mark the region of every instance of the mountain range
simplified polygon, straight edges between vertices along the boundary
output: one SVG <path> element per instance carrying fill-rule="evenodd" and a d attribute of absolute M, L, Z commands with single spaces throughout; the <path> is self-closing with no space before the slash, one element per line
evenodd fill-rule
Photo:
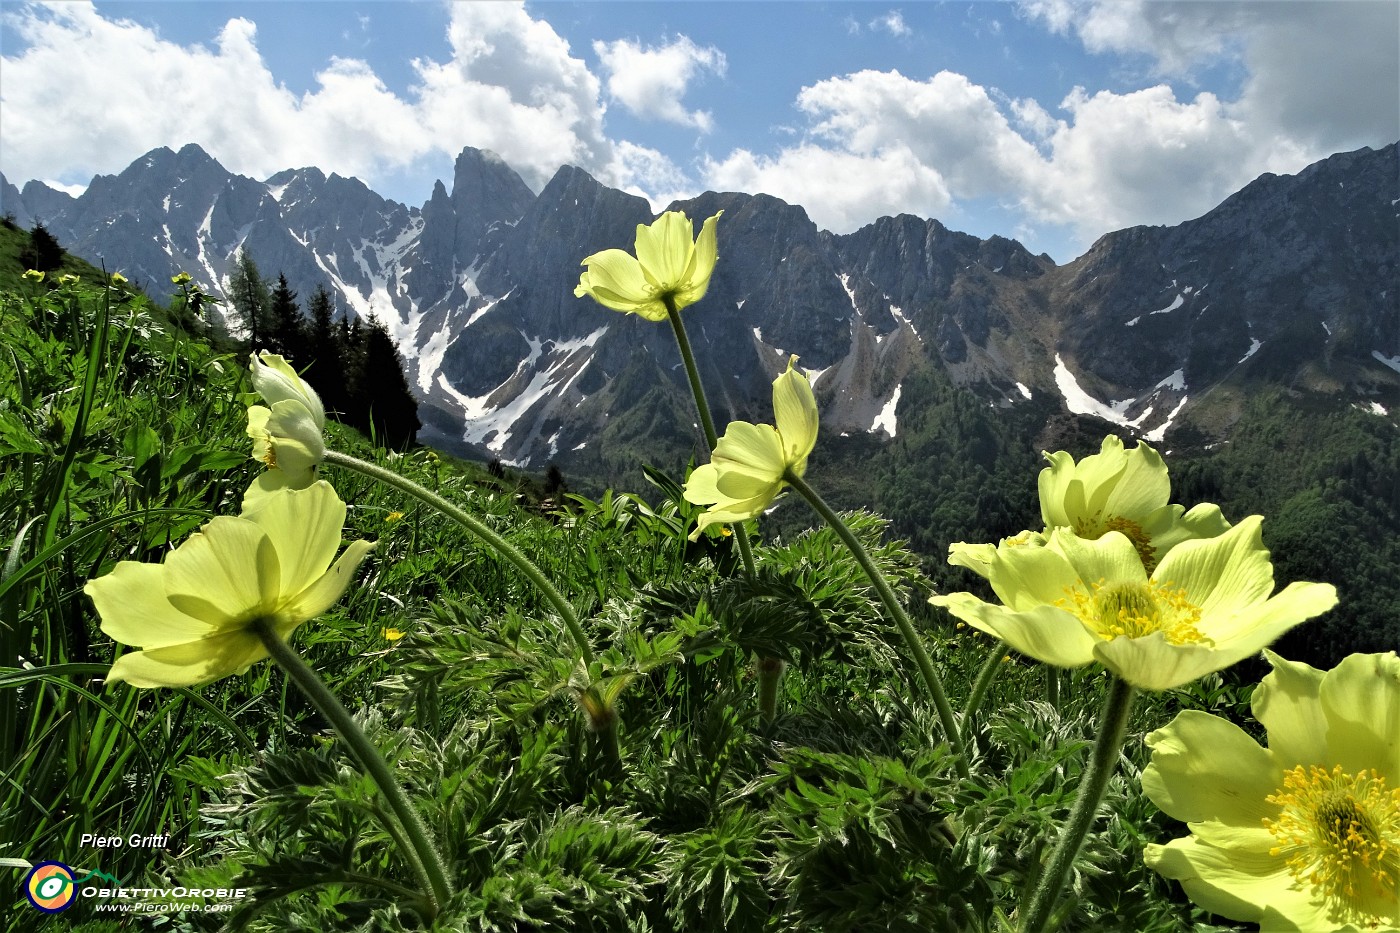
<path fill-rule="evenodd" d="M 794 352 L 813 376 L 825 435 L 896 437 L 913 401 L 900 395 L 904 381 L 934 369 L 993 408 L 1043 407 L 1045 419 L 1083 414 L 1153 442 L 1209 445 L 1224 438 L 1254 386 L 1271 385 L 1395 421 L 1400 400 L 1400 144 L 1333 155 L 1291 176 L 1263 175 L 1200 218 L 1169 227 L 1135 227 L 1106 234 L 1080 257 L 1062 266 L 1000 235 L 981 239 L 911 215 L 884 217 L 848 235 L 819 230 L 802 208 L 766 195 L 710 192 L 672 205 L 698 221 L 719 212 L 720 261 L 706 299 L 683 312 L 716 420 L 770 420 L 769 383 Z M 577 167 L 565 166 L 536 194 L 494 153 L 468 148 L 457 158 L 450 190 L 440 181 L 421 208 L 383 199 L 360 181 L 311 168 L 289 169 L 260 181 L 229 172 L 197 145 L 150 151 L 116 176 L 97 176 L 77 198 L 32 180 L 17 188 L 0 175 L 0 209 L 25 227 L 39 221 L 70 251 L 162 293 L 182 269 L 214 292 L 224 288 L 240 250 L 305 296 L 319 284 L 331 290 L 343 315 L 378 315 L 398 342 L 424 423 L 419 439 L 455 452 L 537 468 L 549 463 L 603 479 L 637 467 L 639 457 L 694 449 L 699 432 L 670 329 L 573 297 L 583 256 L 613 246 L 631 250 L 636 226 L 654 218 L 647 200 L 603 185 Z"/>

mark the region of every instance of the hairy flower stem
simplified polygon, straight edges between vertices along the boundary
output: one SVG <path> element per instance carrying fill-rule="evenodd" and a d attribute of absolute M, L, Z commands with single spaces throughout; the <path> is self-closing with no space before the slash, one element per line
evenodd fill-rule
<path fill-rule="evenodd" d="M 535 564 L 518 549 L 480 521 L 437 494 L 394 472 L 337 451 L 327 450 L 324 458 L 326 462 L 335 464 L 378 480 L 415 498 L 451 519 L 485 543 L 524 574 L 551 604 L 563 620 L 575 642 L 586 667 L 591 668 L 595 660 L 594 652 L 572 605 L 550 582 Z M 618 749 L 617 720 L 614 716 L 604 730 L 612 734 L 600 736 L 604 749 L 611 753 Z"/>
<path fill-rule="evenodd" d="M 1134 687 L 1113 676 L 1101 713 L 1099 732 L 1083 775 L 1076 799 L 1056 845 L 1023 912 L 1019 933 L 1042 933 L 1053 912 L 1071 867 L 1094 820 L 1107 785 L 1116 767 L 1135 697 Z"/>
<path fill-rule="evenodd" d="M 251 624 L 270 655 L 327 721 L 346 745 L 355 759 L 380 789 L 409 844 L 406 856 L 417 872 L 431 902 L 430 923 L 452 897 L 453 889 L 441 857 L 427 828 L 398 783 L 388 765 L 345 708 L 320 678 L 290 646 L 278 636 L 269 620 L 259 619 Z"/>
<path fill-rule="evenodd" d="M 784 472 L 784 480 L 806 499 L 813 508 L 843 541 L 869 578 L 886 610 L 899 629 L 909 652 L 913 657 L 923 679 L 927 692 L 934 703 L 960 776 L 968 777 L 969 769 L 965 748 L 954 713 L 945 693 L 942 682 L 924 645 L 898 598 L 861 543 L 844 522 L 805 481 L 789 468 Z"/>
<path fill-rule="evenodd" d="M 1058 712 L 1060 708 L 1061 680 L 1060 670 L 1054 666 L 1046 665 L 1044 671 L 1046 682 L 1046 702 Z"/>
<path fill-rule="evenodd" d="M 718 443 L 718 436 L 689 340 L 680 314 L 671 295 L 665 293 L 662 297 L 667 309 L 667 315 L 677 342 L 708 447 L 708 453 L 712 453 Z M 760 657 L 758 665 L 760 712 L 764 722 L 771 721 L 775 713 L 779 686 L 785 665 L 778 658 Z M 751 578 L 756 571 L 745 523 L 737 523 L 733 537 L 740 554 L 745 572 Z"/>
<path fill-rule="evenodd" d="M 1005 645 L 998 641 L 993 646 L 976 677 L 968 697 L 963 707 L 963 717 L 962 724 L 965 733 L 970 733 L 977 715 L 988 691 L 1000 670 L 1006 653 Z"/>

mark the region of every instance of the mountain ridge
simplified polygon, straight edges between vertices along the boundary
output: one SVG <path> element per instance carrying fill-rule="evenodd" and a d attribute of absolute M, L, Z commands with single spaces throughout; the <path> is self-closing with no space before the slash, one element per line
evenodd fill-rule
<path fill-rule="evenodd" d="M 1334 155 L 1291 176 L 1263 175 L 1202 216 L 1171 227 L 1135 227 L 1105 234 L 1078 259 L 1060 266 L 1007 237 L 978 238 L 908 214 L 881 218 L 848 235 L 819 230 L 802 208 L 769 196 L 713 191 L 672 205 L 698 221 L 721 211 L 719 264 L 706 299 L 685 313 L 715 419 L 766 420 L 768 383 L 793 352 L 812 370 L 825 433 L 897 436 L 905 380 L 932 366 L 995 408 L 1057 399 L 1061 414 L 1093 416 L 1158 443 L 1190 421 L 1201 443 L 1221 439 L 1253 379 L 1374 407 L 1387 418 L 1400 400 L 1399 146 Z M 451 192 L 441 181 L 421 208 L 383 199 L 360 181 L 309 168 L 284 170 L 261 182 L 228 172 L 198 146 L 153 150 L 116 176 L 100 176 L 77 198 L 30 181 L 21 191 L 0 177 L 0 206 L 23 222 L 41 218 L 70 251 L 156 284 L 183 268 L 208 287 L 221 288 L 240 250 L 305 294 L 319 284 L 338 294 L 342 313 L 381 316 L 401 346 L 425 424 L 421 439 L 467 454 L 541 467 L 547 462 L 604 477 L 621 467 L 607 451 L 670 417 L 677 425 L 654 442 L 677 453 L 699 450 L 698 430 L 668 328 L 608 311 L 572 295 L 582 257 L 608 247 L 631 248 L 635 226 L 653 218 L 646 200 L 605 186 L 577 167 L 564 166 L 537 195 L 495 154 L 468 148 L 455 161 Z"/>

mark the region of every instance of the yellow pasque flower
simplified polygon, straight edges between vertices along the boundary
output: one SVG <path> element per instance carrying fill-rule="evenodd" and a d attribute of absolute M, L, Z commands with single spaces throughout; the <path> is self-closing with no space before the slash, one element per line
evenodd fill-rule
<path fill-rule="evenodd" d="M 193 686 L 243 672 L 268 654 L 252 623 L 265 619 L 279 637 L 286 640 L 297 627 L 323 613 L 343 595 L 373 543 L 356 540 L 336 559 L 347 508 L 327 482 L 320 481 L 303 490 L 283 489 L 260 498 L 254 510 L 245 509 L 241 516 L 218 516 L 168 554 L 162 565 L 122 561 L 107 575 L 87 582 L 84 590 L 97 607 L 103 631 L 117 641 L 144 649 L 118 657 L 107 677 L 108 682 L 124 681 L 138 687 Z"/>
<path fill-rule="evenodd" d="M 1097 661 L 1133 686 L 1157 692 L 1181 685 L 1257 653 L 1290 628 L 1333 607 L 1337 600 L 1332 585 L 1295 582 L 1273 596 L 1273 568 L 1260 536 L 1261 516 L 1251 516 L 1221 535 L 1178 543 L 1148 576 L 1132 540 L 1115 530 L 1095 540 L 1082 539 L 1067 528 L 1055 528 L 1040 546 L 1002 546 L 985 555 L 982 571 L 1002 604 L 990 604 L 967 592 L 935 596 L 929 600 L 972 626 L 1047 664 L 1073 668 Z"/>
<path fill-rule="evenodd" d="M 323 434 L 325 422 L 324 408 L 316 392 L 306 384 L 283 357 L 264 351 L 251 357 L 250 370 L 254 387 L 270 407 L 249 406 L 247 432 L 254 445 L 252 455 L 270 468 L 249 493 L 257 495 L 282 487 L 305 488 L 315 481 L 316 470 L 325 455 Z"/>
<path fill-rule="evenodd" d="M 190 283 L 193 280 L 189 273 L 182 271 L 171 278 L 172 284 L 183 285 Z"/>
<path fill-rule="evenodd" d="M 381 630 L 381 634 L 384 639 L 391 642 L 395 642 L 402 639 L 406 634 L 402 631 L 392 627 L 386 627 Z"/>
<path fill-rule="evenodd" d="M 1268 748 L 1261 748 L 1244 730 L 1226 720 L 1197 711 L 1186 711 L 1147 738 L 1153 759 L 1141 777 L 1144 791 L 1165 813 L 1188 824 L 1191 835 L 1145 848 L 1146 863 L 1165 876 L 1179 881 L 1194 903 L 1223 917 L 1259 923 L 1262 932 L 1400 930 L 1400 658 L 1395 654 L 1353 654 L 1328 673 L 1265 652 L 1273 668 L 1252 696 L 1253 713 L 1267 732 Z"/>
<path fill-rule="evenodd" d="M 115 272 L 111 274 L 110 283 L 113 287 L 120 287 L 127 284 L 128 281 L 126 277 L 119 272 Z"/>
<path fill-rule="evenodd" d="M 665 321 L 669 315 L 665 299 L 669 297 L 677 311 L 700 300 L 706 293 L 717 259 L 716 223 L 722 211 L 705 220 L 698 240 L 693 240 L 693 225 L 683 212 L 665 212 L 652 225 L 637 225 L 635 258 L 621 249 L 608 249 L 586 257 L 581 264 L 587 267 L 574 291 L 576 297 L 590 296 L 606 307 L 625 313 L 634 313 L 651 321 Z"/>
<path fill-rule="evenodd" d="M 44 271 L 32 269 L 28 269 L 23 273 L 22 278 L 38 283 L 44 281 L 46 275 Z"/>
<path fill-rule="evenodd" d="M 1185 540 L 1221 535 L 1229 526 L 1216 505 L 1203 503 L 1186 512 L 1182 505 L 1169 504 L 1170 484 L 1167 466 L 1157 451 L 1140 441 L 1132 451 L 1126 450 L 1121 439 L 1112 435 L 1104 437 L 1100 453 L 1087 456 L 1076 463 L 1068 452 L 1044 453 L 1051 466 L 1042 470 L 1037 479 L 1045 534 L 1057 527 L 1069 527 L 1081 538 L 1095 539 L 1109 531 L 1119 531 L 1132 541 L 1149 573 L 1170 549 Z"/>
<path fill-rule="evenodd" d="M 804 476 L 808 457 L 816 443 L 819 416 L 810 384 L 805 374 L 795 368 L 796 356 L 791 356 L 787 370 L 774 381 L 773 398 L 776 426 L 731 421 L 712 453 L 711 462 L 694 470 L 685 485 L 684 498 L 689 502 L 711 506 L 699 518 L 691 540 L 696 540 L 707 526 L 746 520 L 761 514 L 786 484 L 784 475 L 789 468 L 798 477 Z"/>

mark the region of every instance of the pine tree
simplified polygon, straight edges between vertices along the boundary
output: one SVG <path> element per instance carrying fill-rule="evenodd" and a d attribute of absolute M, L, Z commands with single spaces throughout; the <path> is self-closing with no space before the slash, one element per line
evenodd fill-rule
<path fill-rule="evenodd" d="M 277 287 L 273 290 L 268 324 L 269 328 L 268 345 L 271 350 L 292 362 L 295 367 L 302 368 L 307 364 L 309 355 L 309 335 L 296 298 L 296 293 L 291 290 L 284 274 L 279 274 Z"/>
<path fill-rule="evenodd" d="M 372 316 L 363 333 L 363 352 L 354 384 L 357 406 L 356 415 L 364 419 L 362 427 L 371 428 L 378 443 L 391 449 L 401 449 L 413 443 L 421 422 L 417 414 L 417 403 L 409 389 L 401 358 L 385 324 Z"/>
<path fill-rule="evenodd" d="M 45 272 L 50 272 L 59 269 L 65 252 L 58 242 L 41 223 L 36 223 L 30 232 L 29 242 L 21 252 L 21 263 L 25 268 Z"/>
<path fill-rule="evenodd" d="M 254 352 L 269 348 L 269 310 L 270 300 L 266 286 L 252 257 L 245 251 L 240 251 L 238 262 L 230 274 L 227 291 L 228 303 L 242 327 L 248 331 L 250 349 Z"/>
<path fill-rule="evenodd" d="M 340 333 L 334 320 L 334 299 L 323 285 L 318 285 L 309 302 L 310 324 L 308 335 L 308 363 L 304 377 L 319 393 L 328 412 L 334 412 L 343 415 L 347 409 L 348 400 L 345 381 L 345 367 Z"/>

